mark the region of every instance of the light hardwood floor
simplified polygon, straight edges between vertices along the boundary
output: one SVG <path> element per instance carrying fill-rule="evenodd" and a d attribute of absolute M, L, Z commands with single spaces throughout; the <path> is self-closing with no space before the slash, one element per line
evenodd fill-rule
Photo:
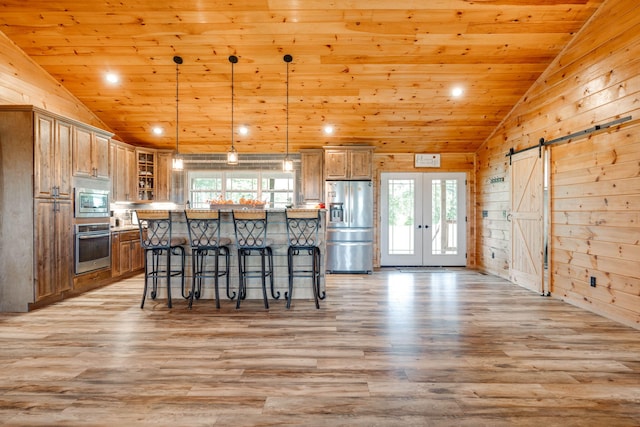
<path fill-rule="evenodd" d="M 184 300 L 176 298 L 173 309 L 167 309 L 165 300 L 148 301 L 143 311 L 139 308 L 142 280 L 136 277 L 28 314 L 0 314 L 0 424 L 13 426 L 38 425 L 92 426 L 140 425 L 237 426 L 631 426 L 640 425 L 640 332 L 555 300 L 541 296 L 491 276 L 465 270 L 406 274 L 392 268 L 369 275 L 327 275 L 328 297 L 317 311 L 311 300 L 294 300 L 291 311 L 284 308 L 284 301 L 274 302 L 269 312 L 263 309 L 261 300 L 245 301 L 239 311 L 226 299 L 218 311 L 212 301 L 197 301 L 190 312 Z"/>

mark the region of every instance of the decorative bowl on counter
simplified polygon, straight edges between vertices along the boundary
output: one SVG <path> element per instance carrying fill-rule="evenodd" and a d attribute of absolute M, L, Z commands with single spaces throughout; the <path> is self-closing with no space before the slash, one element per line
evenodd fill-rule
<path fill-rule="evenodd" d="M 246 204 L 232 203 L 234 204 L 229 203 L 225 203 L 221 204 L 217 203 L 210 204 L 210 209 L 215 210 L 227 211 L 236 210 L 262 209 L 265 207 L 265 203 Z"/>

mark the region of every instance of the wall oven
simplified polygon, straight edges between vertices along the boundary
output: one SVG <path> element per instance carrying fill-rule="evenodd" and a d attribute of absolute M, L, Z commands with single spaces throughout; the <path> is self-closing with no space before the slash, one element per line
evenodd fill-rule
<path fill-rule="evenodd" d="M 110 224 L 108 223 L 84 224 L 76 224 L 75 229 L 75 273 L 79 274 L 111 266 L 111 255 L 110 257 L 111 241 Z"/>
<path fill-rule="evenodd" d="M 108 217 L 110 213 L 109 210 L 109 191 L 96 189 L 84 188 L 75 188 L 75 217 L 77 218 Z"/>

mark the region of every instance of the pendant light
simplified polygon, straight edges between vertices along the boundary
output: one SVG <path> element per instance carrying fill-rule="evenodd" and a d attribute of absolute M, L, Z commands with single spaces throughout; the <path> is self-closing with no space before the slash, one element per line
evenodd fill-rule
<path fill-rule="evenodd" d="M 288 172 L 293 172 L 293 162 L 289 155 L 289 143 L 288 139 L 289 129 L 289 64 L 293 59 L 291 55 L 287 54 L 283 58 L 286 64 L 286 152 L 285 157 L 283 161 L 283 171 Z"/>
<path fill-rule="evenodd" d="M 179 56 L 174 56 L 173 60 L 176 65 L 176 119 L 175 123 L 176 133 L 176 153 L 172 161 L 172 166 L 173 170 L 183 170 L 184 166 L 183 160 L 179 153 L 179 65 L 183 63 L 183 59 Z"/>
<path fill-rule="evenodd" d="M 237 151 L 234 146 L 234 66 L 238 61 L 237 56 L 231 55 L 228 59 L 231 64 L 231 147 L 227 154 L 227 165 L 238 165 L 238 155 Z"/>

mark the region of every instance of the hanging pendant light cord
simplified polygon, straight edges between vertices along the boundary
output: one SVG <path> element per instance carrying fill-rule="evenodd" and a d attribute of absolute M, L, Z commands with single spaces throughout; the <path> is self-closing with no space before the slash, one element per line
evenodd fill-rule
<path fill-rule="evenodd" d="M 235 124 L 234 109 L 235 91 L 234 70 L 234 66 L 238 61 L 238 56 L 232 55 L 227 58 L 231 64 L 231 147 L 227 154 L 227 164 L 232 165 L 238 164 L 238 155 L 235 149 L 234 144 L 235 135 L 234 128 Z"/>
<path fill-rule="evenodd" d="M 179 147 L 178 143 L 179 137 L 179 64 L 181 60 L 180 61 L 174 58 L 174 60 L 176 63 L 176 154 L 179 154 Z"/>
<path fill-rule="evenodd" d="M 176 105 L 175 130 L 176 134 L 175 139 L 176 150 L 175 151 L 175 155 L 172 162 L 172 169 L 178 171 L 183 169 L 183 160 L 180 156 L 179 151 L 179 65 L 183 63 L 182 57 L 178 56 L 174 56 L 173 60 L 176 65 L 176 99 L 175 97 Z"/>
<path fill-rule="evenodd" d="M 286 128 L 285 132 L 286 148 L 286 152 L 285 157 L 283 161 L 283 170 L 290 172 L 292 171 L 293 167 L 292 161 L 289 157 L 289 64 L 293 59 L 292 55 L 287 54 L 282 58 L 286 64 Z"/>
<path fill-rule="evenodd" d="M 286 62 L 286 157 L 288 160 L 289 149 L 288 151 L 289 146 L 288 142 L 289 132 L 289 62 Z"/>
<path fill-rule="evenodd" d="M 231 132 L 232 142 L 231 148 L 233 151 L 234 147 L 234 63 L 235 62 L 231 61 L 232 65 L 231 86 Z"/>

